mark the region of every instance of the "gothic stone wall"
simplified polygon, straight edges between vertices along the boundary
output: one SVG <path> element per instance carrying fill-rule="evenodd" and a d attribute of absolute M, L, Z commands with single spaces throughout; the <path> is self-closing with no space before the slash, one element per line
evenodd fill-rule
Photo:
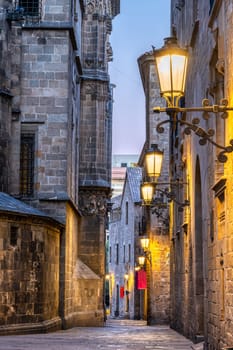
<path fill-rule="evenodd" d="M 39 207 L 50 215 L 65 222 L 65 204 L 60 202 L 55 204 L 54 199 L 63 200 L 70 198 L 77 203 L 78 185 L 78 163 L 80 102 L 79 97 L 80 92 L 79 75 L 75 57 L 75 49 L 81 51 L 80 43 L 81 29 L 81 9 L 76 5 L 76 15 L 80 19 L 79 23 L 71 21 L 72 10 L 66 1 L 55 1 L 51 4 L 45 0 L 42 7 L 42 21 L 40 25 L 29 23 L 11 22 L 11 27 L 7 29 L 10 40 L 7 54 L 5 58 L 11 63 L 11 76 L 12 108 L 19 111 L 12 124 L 11 134 L 12 138 L 9 159 L 10 172 L 9 183 L 9 192 L 13 194 L 19 194 L 20 142 L 21 133 L 35 134 L 35 169 L 33 205 Z M 77 41 L 72 33 L 76 33 Z M 53 197 L 53 202 L 47 200 Z"/>
<path fill-rule="evenodd" d="M 147 233 L 150 239 L 151 263 L 147 263 L 148 287 L 148 321 L 150 324 L 169 323 L 170 315 L 170 261 L 169 248 L 170 242 L 168 224 L 168 208 L 158 211 L 165 220 L 159 219 L 156 214 L 152 214 L 153 208 L 151 212 L 149 208 L 145 213 L 147 224 Z M 167 119 L 167 115 L 164 113 L 159 114 L 153 113 L 153 107 L 164 107 L 164 102 L 160 95 L 158 78 L 155 69 L 153 55 L 151 51 L 139 57 L 138 61 L 144 87 L 146 100 L 146 141 L 149 148 L 153 144 L 157 144 L 159 148 L 164 151 L 164 159 L 161 174 L 157 182 L 169 182 L 169 124 L 164 124 L 164 133 L 158 133 L 156 127 L 158 123 Z M 161 193 L 157 192 L 156 196 L 159 198 Z M 161 190 L 165 188 L 158 186 Z"/>
<path fill-rule="evenodd" d="M 69 71 L 68 67 L 69 57 L 69 37 L 67 31 L 40 31 L 27 29 L 29 30 L 23 30 L 21 48 L 22 52 L 21 73 L 21 102 L 20 106 L 21 112 L 21 130 L 17 129 L 18 132 L 35 132 L 36 136 L 36 173 L 35 194 L 41 199 L 45 199 L 67 193 L 67 175 L 68 149 L 67 139 L 69 135 L 69 128 L 68 91 L 68 79 Z M 42 201 L 39 206 L 49 214 L 61 218 L 64 213 L 56 212 L 54 205 L 49 209 L 50 204 Z M 16 166 L 12 171 L 15 180 L 18 175 Z M 18 148 L 15 143 L 14 151 L 15 159 L 18 152 Z M 14 185 L 18 184 L 18 181 L 13 181 Z M 14 126 L 16 131 L 17 125 Z"/>
<path fill-rule="evenodd" d="M 85 15 L 83 19 L 83 38 L 84 36 L 82 57 L 83 59 L 83 77 L 81 85 L 81 109 L 80 132 L 80 186 L 100 186 L 110 188 L 111 172 L 111 152 L 112 100 L 108 70 L 108 61 L 112 59 L 109 41 L 109 37 L 112 28 L 111 23 L 112 21 L 110 5 L 109 1 L 98 2 L 89 0 L 86 7 Z"/>
<path fill-rule="evenodd" d="M 150 248 L 152 256 L 150 269 L 150 277 L 148 287 L 150 293 L 149 302 L 150 300 L 149 318 L 148 320 L 150 324 L 168 324 L 170 320 L 170 259 L 169 238 L 169 234 L 163 234 L 155 229 L 152 233 L 150 237 L 151 239 Z"/>
<path fill-rule="evenodd" d="M 27 331 L 45 331 L 51 329 L 57 329 L 61 327 L 61 321 L 59 315 L 59 265 L 60 243 L 60 230 L 55 226 L 35 217 L 8 216 L 1 214 L 0 221 L 0 334 L 8 334 L 11 332 L 16 332 L 21 333 Z M 11 233 L 12 227 L 16 229 Z"/>
<path fill-rule="evenodd" d="M 101 215 L 93 215 L 89 216 L 83 216 L 80 221 L 80 231 L 78 248 L 79 258 L 85 263 L 87 267 L 91 269 L 96 276 L 96 285 L 95 293 L 96 299 L 93 305 L 93 292 L 91 292 L 90 304 L 88 308 L 88 299 L 86 299 L 87 302 L 86 307 L 91 311 L 91 307 L 95 307 L 95 310 L 92 309 L 93 313 L 90 318 L 92 324 L 99 326 L 103 325 L 104 320 L 103 307 L 104 288 L 105 270 L 105 217 Z M 91 291 L 93 288 L 93 281 L 89 286 Z M 82 290 L 81 296 L 83 296 L 84 291 Z M 99 279 L 101 280 L 97 280 L 97 276 Z"/>
<path fill-rule="evenodd" d="M 201 148 L 198 144 L 198 139 L 191 138 L 185 140 L 183 157 L 187 162 L 187 168 L 190 178 L 190 187 L 191 215 L 188 220 L 188 229 L 186 233 L 181 230 L 181 241 L 177 240 L 173 251 L 174 267 L 172 292 L 172 326 L 193 339 L 198 341 L 199 335 L 205 335 L 205 348 L 209 350 L 218 350 L 226 346 L 232 347 L 233 343 L 232 332 L 232 314 L 233 310 L 232 297 L 232 203 L 232 155 L 229 154 L 227 163 L 221 168 L 216 160 L 217 150 L 207 145 Z M 208 96 L 213 103 L 219 103 L 219 98 L 224 96 L 229 99 L 229 105 L 233 103 L 232 94 L 232 22 L 233 14 L 231 1 L 226 0 L 221 2 L 213 1 L 213 6 L 210 12 L 210 2 L 193 2 L 193 7 L 185 4 L 179 12 L 175 6 L 177 2 L 173 0 L 172 20 L 181 44 L 191 46 L 190 53 L 189 72 L 186 95 L 186 106 L 200 105 L 201 99 Z M 216 139 L 227 146 L 232 136 L 232 118 L 230 112 L 229 116 L 224 125 L 220 123 L 220 118 L 212 116 L 209 121 L 202 124 L 206 127 L 214 127 L 216 131 Z M 197 158 L 200 162 L 200 175 L 201 191 L 199 190 L 201 209 L 195 205 L 197 187 Z M 219 193 L 213 192 L 213 186 L 220 189 Z M 225 182 L 222 189 L 221 182 L 224 178 Z M 203 265 L 200 258 L 200 251 L 203 258 Z M 204 294 L 201 290 L 204 282 Z M 198 220 L 200 225 L 197 231 Z"/>
<path fill-rule="evenodd" d="M 0 191 L 8 191 L 8 176 L 9 176 L 7 164 L 7 158 L 9 151 L 9 144 L 11 121 L 11 100 L 12 98 L 10 92 L 10 75 L 11 71 L 10 66 L 10 61 L 8 60 L 9 44 L 9 38 L 7 34 L 8 23 L 4 19 L 3 7 L 0 11 Z"/>
<path fill-rule="evenodd" d="M 218 273 L 212 275 L 212 285 L 215 286 L 217 281 L 219 285 L 219 289 L 220 305 L 218 305 L 218 314 L 220 317 L 216 320 L 216 295 L 213 294 L 213 302 L 211 309 L 211 318 L 209 324 L 212 320 L 212 326 L 209 332 L 212 339 L 211 343 L 216 347 L 216 342 L 212 342 L 216 332 L 221 340 L 220 345 L 233 347 L 233 282 L 233 190 L 233 180 L 232 176 L 233 172 L 233 158 L 231 153 L 225 166 L 225 173 L 227 180 L 227 184 L 225 202 L 221 202 L 217 198 L 219 207 L 218 214 L 218 231 L 224 232 L 224 236 L 221 237 L 221 246 L 219 246 L 217 259 Z M 226 97 L 229 99 L 229 105 L 233 107 L 233 85 L 232 76 L 233 56 L 232 52 L 233 44 L 233 28 L 232 30 L 233 13 L 232 2 L 228 0 L 223 2 L 222 11 L 219 16 L 222 21 L 220 22 L 223 27 L 225 50 L 224 54 L 225 60 L 225 73 L 224 78 L 226 83 L 225 90 Z M 226 124 L 226 143 L 229 144 L 229 140 L 233 139 L 233 125 L 232 112 L 230 112 Z M 220 213 L 225 210 L 225 220 L 222 222 Z M 212 267 L 215 263 L 212 259 Z M 225 16 L 221 16 L 223 12 Z M 211 252 L 215 252 L 214 248 Z"/>
<path fill-rule="evenodd" d="M 214 183 L 214 157 L 213 149 L 207 145 L 201 148 L 198 137 L 194 135 L 190 137 L 184 137 L 182 128 L 177 136 L 177 146 L 174 150 L 173 169 L 175 177 L 179 172 L 184 176 L 183 180 L 188 182 L 190 206 L 187 217 L 174 210 L 172 214 L 172 226 L 171 261 L 171 326 L 196 342 L 204 340 L 204 334 L 207 330 L 207 310 L 209 306 L 205 298 L 207 294 L 207 266 L 208 262 L 207 249 L 209 216 L 212 206 L 212 196 L 211 187 Z M 190 55 L 185 98 L 186 107 L 200 106 L 203 98 L 208 97 L 213 101 L 213 96 L 209 95 L 210 77 L 209 67 L 214 48 L 214 37 L 208 28 L 209 12 L 209 2 L 193 2 L 193 6 L 184 5 L 180 12 L 176 7 L 176 3 L 172 0 L 172 20 L 173 30 L 177 33 L 179 44 L 183 47 L 188 46 Z M 191 121 L 195 117 L 201 117 L 201 115 L 188 113 L 186 121 Z M 204 128 L 212 126 L 211 121 L 207 124 L 201 121 Z M 184 23 L 188 30 L 184 30 Z"/>
<path fill-rule="evenodd" d="M 61 296 L 60 294 L 63 325 L 64 329 L 75 326 L 102 326 L 104 322 L 103 305 L 103 283 L 101 278 L 104 274 L 104 265 L 102 264 L 104 251 L 100 249 L 104 244 L 104 230 L 98 231 L 99 227 L 103 227 L 98 219 L 95 220 L 91 217 L 81 220 L 77 216 L 76 209 L 67 203 L 67 210 L 66 231 L 62 234 L 61 267 Z M 85 231 L 85 238 L 82 236 Z M 83 225 L 87 226 L 83 229 Z M 99 241 L 101 238 L 103 241 Z"/>

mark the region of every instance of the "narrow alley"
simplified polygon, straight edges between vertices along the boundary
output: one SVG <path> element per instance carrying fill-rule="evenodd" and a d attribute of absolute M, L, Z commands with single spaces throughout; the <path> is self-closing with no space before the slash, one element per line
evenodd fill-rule
<path fill-rule="evenodd" d="M 105 327 L 84 327 L 80 328 L 78 327 L 64 331 L 60 331 L 52 333 L 43 334 L 23 335 L 5 336 L 1 337 L 0 350 L 43 350 L 93 350 L 97 349 L 130 350 L 146 350 L 150 349 L 167 350 L 181 350 L 196 349 L 192 347 L 193 343 L 176 332 L 172 330 L 167 326 L 147 326 L 144 321 L 120 320 L 108 320 Z"/>

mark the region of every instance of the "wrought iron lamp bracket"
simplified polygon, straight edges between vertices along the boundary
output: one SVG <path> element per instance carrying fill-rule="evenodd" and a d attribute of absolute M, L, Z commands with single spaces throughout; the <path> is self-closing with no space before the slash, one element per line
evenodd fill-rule
<path fill-rule="evenodd" d="M 170 226 L 169 225 L 169 218 L 168 216 L 166 217 L 163 216 L 164 210 L 163 212 L 164 206 L 163 208 L 159 207 L 154 207 L 153 205 L 152 210 L 152 214 L 155 214 L 159 220 L 161 220 L 166 227 Z M 167 209 L 167 206 L 166 207 Z"/>
<path fill-rule="evenodd" d="M 170 201 L 172 201 L 178 205 L 178 209 L 179 211 L 183 211 L 183 209 L 185 206 L 189 206 L 190 204 L 189 200 L 185 200 L 184 202 L 181 202 L 177 200 L 174 192 L 172 191 L 170 191 L 166 188 L 165 190 L 157 189 L 156 187 L 156 191 L 160 192 L 165 195 L 168 199 Z M 174 182 L 172 182 L 168 184 L 172 186 L 177 185 L 186 185 L 189 183 L 178 181 Z M 157 183 L 157 185 L 162 185 L 162 183 Z M 152 204 L 153 206 L 153 203 Z"/>
<path fill-rule="evenodd" d="M 145 258 L 145 260 L 148 260 L 151 266 L 152 262 L 152 258 L 151 251 L 148 249 L 144 250 L 143 249 L 143 254 Z"/>
<path fill-rule="evenodd" d="M 169 119 L 162 121 L 156 125 L 156 129 L 158 133 L 163 133 L 164 129 L 163 125 L 169 123 L 171 124 L 174 129 L 178 123 L 182 126 L 185 126 L 184 131 L 185 135 L 190 135 L 192 131 L 200 138 L 199 143 L 201 145 L 205 145 L 208 141 L 216 147 L 222 150 L 217 156 L 219 162 L 224 163 L 227 161 L 227 157 L 225 153 L 229 153 L 233 152 L 233 139 L 230 140 L 228 146 L 224 146 L 219 144 L 215 142 L 212 138 L 215 134 L 214 129 L 210 129 L 206 130 L 199 126 L 200 120 L 199 118 L 193 118 L 191 123 L 187 121 L 183 118 L 179 119 L 178 116 L 178 112 L 183 114 L 190 112 L 203 112 L 202 117 L 205 121 L 209 119 L 209 113 L 221 113 L 220 117 L 225 120 L 228 116 L 228 111 L 232 111 L 233 107 L 228 107 L 228 100 L 223 98 L 220 102 L 220 105 L 210 105 L 210 101 L 207 99 L 202 100 L 202 107 L 191 107 L 186 108 L 175 106 L 169 106 L 164 108 L 158 107 L 154 107 L 153 110 L 154 113 L 158 113 L 165 112 L 169 115 Z"/>

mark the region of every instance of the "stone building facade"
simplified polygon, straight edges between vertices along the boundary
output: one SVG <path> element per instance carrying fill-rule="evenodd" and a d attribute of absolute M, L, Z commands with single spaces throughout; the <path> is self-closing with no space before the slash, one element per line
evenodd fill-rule
<path fill-rule="evenodd" d="M 123 189 L 125 179 L 126 169 L 127 167 L 131 167 L 136 166 L 139 156 L 140 155 L 132 154 L 113 154 L 112 159 L 112 174 L 111 178 L 112 194 L 112 198 L 121 194 Z"/>
<path fill-rule="evenodd" d="M 196 135 L 184 136 L 181 128 L 177 134 L 177 141 L 175 149 L 175 161 L 172 165 L 172 170 L 181 169 L 184 177 L 189 182 L 190 204 L 190 215 L 181 214 L 172 219 L 171 268 L 171 326 L 196 342 L 204 340 L 204 348 L 210 350 L 218 350 L 233 347 L 232 331 L 233 327 L 232 280 L 232 258 L 233 254 L 232 237 L 232 159 L 232 153 L 227 154 L 228 159 L 226 163 L 219 163 L 217 156 L 220 150 L 208 143 L 204 147 L 199 144 L 199 139 Z M 212 104 L 220 104 L 223 97 L 229 99 L 229 105 L 233 106 L 232 65 L 232 27 L 233 13 L 232 2 L 227 0 L 201 1 L 194 1 L 189 3 L 185 1 L 178 1 L 181 5 L 177 6 L 177 1 L 172 1 L 171 30 L 177 37 L 180 45 L 189 49 L 189 63 L 185 97 L 185 103 L 186 107 L 201 106 L 202 98 L 208 98 Z M 228 112 L 228 118 L 222 119 L 220 113 L 212 114 L 205 118 L 199 113 L 187 113 L 186 120 L 190 121 L 195 117 L 200 118 L 200 126 L 206 130 L 212 128 L 216 132 L 213 138 L 219 145 L 228 146 L 233 137 L 232 112 Z"/>
<path fill-rule="evenodd" d="M 107 202 L 110 195 L 111 183 L 111 140 L 112 92 L 108 74 L 108 62 L 113 58 L 109 38 L 111 31 L 111 21 L 119 12 L 120 1 L 107 0 L 67 1 L 27 0 L 5 1 L 0 1 L 0 164 L 0 190 L 41 211 L 46 218 L 41 217 L 41 225 L 47 226 L 47 216 L 54 220 L 60 231 L 57 249 L 59 253 L 59 269 L 53 271 L 59 284 L 54 284 L 54 293 L 59 296 L 59 304 L 55 316 L 60 318 L 62 327 L 65 328 L 76 325 L 102 325 L 104 321 L 103 288 L 104 284 L 105 248 L 105 231 L 107 219 Z M 49 313 L 44 312 L 40 322 L 50 321 Z M 6 286 L 1 288 L 0 293 L 10 293 Z M 25 316 L 24 323 L 31 323 L 33 318 Z M 20 238 L 17 242 L 17 250 L 21 250 L 22 246 Z M 5 321 L 5 308 L 0 314 Z M 16 225 L 20 235 L 22 229 Z M 0 322 L 5 325 L 12 322 Z M 15 300 L 9 299 L 12 304 Z"/>
<path fill-rule="evenodd" d="M 140 254 L 140 249 L 139 238 L 142 233 L 142 211 L 140 195 L 140 184 L 142 176 L 141 168 L 137 167 L 129 167 L 126 171 L 125 183 L 122 195 L 114 197 L 112 201 L 113 204 L 110 217 L 109 234 L 109 255 L 108 260 L 109 272 L 110 306 L 110 316 L 117 317 L 135 319 L 139 319 L 144 317 L 143 312 L 144 307 L 143 298 L 140 299 L 140 291 L 136 289 L 135 271 L 135 267 L 138 263 L 137 258 Z"/>
<path fill-rule="evenodd" d="M 169 135 L 169 127 L 165 125 L 165 132 L 159 135 L 156 130 L 156 124 L 167 119 L 166 114 L 153 114 L 153 107 L 158 106 L 164 106 L 164 102 L 160 97 L 158 80 L 154 65 L 154 60 L 152 52 L 148 52 L 138 58 L 139 69 L 145 94 L 146 104 L 146 141 L 139 160 L 139 165 L 144 169 L 145 153 L 153 144 L 157 144 L 159 149 L 164 152 L 164 156 L 161 175 L 158 179 L 158 183 L 168 183 L 165 185 L 158 185 L 155 194 L 155 200 L 159 203 L 164 202 L 165 208 L 155 204 L 153 207 L 144 206 L 144 215 L 146 223 L 146 234 L 150 241 L 151 261 L 146 263 L 148 284 L 147 291 L 147 319 L 149 324 L 154 324 L 169 323 L 170 315 L 170 265 L 169 242 L 169 227 L 168 223 L 169 217 L 169 210 L 167 201 L 167 197 L 163 195 L 161 191 L 165 191 L 167 187 L 170 191 L 175 189 L 169 188 L 168 184 L 169 180 L 169 143 L 168 139 Z M 143 181 L 148 181 L 144 171 Z"/>

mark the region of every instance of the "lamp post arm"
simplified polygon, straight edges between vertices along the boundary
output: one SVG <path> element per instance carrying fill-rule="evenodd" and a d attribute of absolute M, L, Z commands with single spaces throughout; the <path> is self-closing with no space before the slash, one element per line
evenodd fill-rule
<path fill-rule="evenodd" d="M 156 113 L 167 112 L 165 113 L 170 114 L 176 112 L 176 113 L 181 112 L 181 113 L 186 112 L 204 112 L 217 113 L 221 112 L 232 111 L 233 109 L 233 107 L 227 107 L 220 105 L 211 105 L 213 106 L 199 107 L 189 107 L 185 108 L 179 107 L 153 107 L 153 112 Z"/>
<path fill-rule="evenodd" d="M 199 126 L 200 120 L 199 118 L 193 118 L 191 123 L 177 117 L 179 112 L 183 113 L 196 111 L 200 111 L 204 112 L 203 117 L 206 121 L 209 117 L 208 112 L 217 113 L 221 112 L 221 118 L 227 118 L 227 111 L 233 110 L 233 107 L 228 107 L 227 105 L 228 103 L 226 99 L 222 100 L 222 104 L 209 106 L 209 100 L 205 99 L 202 107 L 193 107 L 189 108 L 175 107 L 163 107 L 165 108 L 157 107 L 153 108 L 154 113 L 166 112 L 170 118 L 157 124 L 156 129 L 158 133 L 164 133 L 164 124 L 169 123 L 175 128 L 178 123 L 185 126 L 184 132 L 186 135 L 190 135 L 192 130 L 200 139 L 199 142 L 200 145 L 205 145 L 208 141 L 216 147 L 222 150 L 217 156 L 219 162 L 224 163 L 227 161 L 227 157 L 225 153 L 229 153 L 233 152 L 233 139 L 230 140 L 228 146 L 224 146 L 219 144 L 215 142 L 212 138 L 215 134 L 214 129 L 210 129 L 206 130 Z"/>
<path fill-rule="evenodd" d="M 175 106 L 161 107 L 154 107 L 153 110 L 154 113 L 158 113 L 165 112 L 169 115 L 173 115 L 171 114 L 182 112 L 180 113 L 189 112 L 196 112 L 217 113 L 224 113 L 223 118 L 226 118 L 227 116 L 225 112 L 233 110 L 233 106 L 228 106 L 228 100 L 224 98 L 220 101 L 220 105 L 214 105 L 216 104 L 211 105 L 209 100 L 207 99 L 203 99 L 201 107 L 181 107 L 174 105 Z"/>
<path fill-rule="evenodd" d="M 170 192 L 167 190 L 156 189 L 156 191 L 160 192 L 166 196 L 170 201 L 174 201 L 180 208 L 182 208 L 186 206 L 189 206 L 190 205 L 189 200 L 185 200 L 183 203 L 178 201 L 175 196 L 175 195 L 172 191 Z"/>

